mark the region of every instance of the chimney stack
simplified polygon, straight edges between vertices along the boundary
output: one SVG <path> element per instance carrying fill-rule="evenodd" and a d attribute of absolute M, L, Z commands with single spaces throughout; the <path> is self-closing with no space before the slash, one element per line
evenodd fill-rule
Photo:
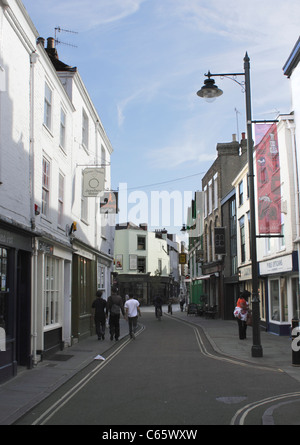
<path fill-rule="evenodd" d="M 55 39 L 52 37 L 48 37 L 47 40 L 47 46 L 46 50 L 49 56 L 54 58 L 55 59 L 59 60 L 58 54 L 56 49 L 55 46 Z"/>

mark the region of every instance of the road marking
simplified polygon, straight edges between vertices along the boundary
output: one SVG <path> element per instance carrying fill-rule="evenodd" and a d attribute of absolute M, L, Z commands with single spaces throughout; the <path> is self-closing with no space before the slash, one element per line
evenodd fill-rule
<path fill-rule="evenodd" d="M 173 317 L 168 317 L 171 319 L 178 322 L 186 325 L 193 329 L 195 334 L 198 345 L 201 353 L 208 358 L 225 362 L 237 365 L 244 367 L 251 367 L 256 369 L 265 370 L 272 372 L 279 372 L 283 373 L 282 369 L 276 368 L 266 367 L 248 362 L 244 362 L 237 359 L 231 358 L 227 356 L 216 355 L 209 352 L 207 350 L 202 339 L 201 335 L 199 331 L 200 326 L 196 326 L 192 323 Z M 204 335 L 206 334 L 201 334 Z"/>
<path fill-rule="evenodd" d="M 52 405 L 39 417 L 31 425 L 44 425 L 48 421 L 67 403 L 85 386 L 106 366 L 133 340 L 129 338 L 123 342 L 107 357 L 105 361 L 102 361 L 91 371 L 76 384 Z M 141 328 L 136 334 L 136 336 L 141 334 L 141 332 L 146 328 L 142 325 Z"/>
<path fill-rule="evenodd" d="M 280 409 L 282 406 L 294 403 L 299 403 L 300 401 L 300 399 L 295 399 L 297 400 L 290 400 L 273 405 L 267 409 L 264 413 L 262 417 L 262 425 L 275 425 L 273 414 L 276 409 Z"/>
<path fill-rule="evenodd" d="M 230 425 L 244 425 L 245 420 L 248 414 L 255 409 L 259 407 L 272 402 L 281 400 L 289 398 L 299 397 L 300 396 L 300 392 L 294 392 L 296 393 L 291 393 L 274 396 L 264 399 L 260 401 L 253 402 L 238 410 L 231 420 Z M 237 419 L 240 417 L 239 421 Z"/>

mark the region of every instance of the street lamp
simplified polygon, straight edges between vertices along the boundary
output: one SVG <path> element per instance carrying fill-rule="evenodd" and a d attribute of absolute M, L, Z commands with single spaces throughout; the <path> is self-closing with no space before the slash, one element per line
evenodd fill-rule
<path fill-rule="evenodd" d="M 197 95 L 202 98 L 211 100 L 219 96 L 223 93 L 215 84 L 213 77 L 224 77 L 229 78 L 243 87 L 245 92 L 246 113 L 247 131 L 248 172 L 250 208 L 250 237 L 251 255 L 252 261 L 251 265 L 252 269 L 252 301 L 253 323 L 253 334 L 252 357 L 263 357 L 263 351 L 260 339 L 260 314 L 259 307 L 258 284 L 258 270 L 256 244 L 256 228 L 255 207 L 254 184 L 253 149 L 252 127 L 251 104 L 250 75 L 250 59 L 246 51 L 244 59 L 244 73 L 238 73 L 213 74 L 209 73 L 204 75 L 209 78 L 205 82 L 204 86 L 198 91 Z M 242 83 L 236 80 L 236 76 L 244 76 L 244 82 Z"/>

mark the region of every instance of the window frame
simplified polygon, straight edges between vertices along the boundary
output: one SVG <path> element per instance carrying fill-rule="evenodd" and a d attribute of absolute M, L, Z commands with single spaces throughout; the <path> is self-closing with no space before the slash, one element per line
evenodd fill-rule
<path fill-rule="evenodd" d="M 64 107 L 61 107 L 60 114 L 60 144 L 59 142 L 60 148 L 62 148 L 65 152 L 66 150 L 66 125 L 67 115 L 63 108 Z"/>
<path fill-rule="evenodd" d="M 51 169 L 51 165 L 49 160 L 44 156 L 43 155 L 42 162 L 42 189 L 41 214 L 46 217 L 50 216 L 49 215 L 50 201 L 50 191 Z"/>
<path fill-rule="evenodd" d="M 44 274 L 44 287 L 43 291 L 44 297 L 44 304 L 43 325 L 45 329 L 52 327 L 56 325 L 61 324 L 61 291 L 60 287 L 61 279 L 61 269 L 60 271 L 61 260 L 55 256 L 45 255 Z"/>
<path fill-rule="evenodd" d="M 58 188 L 58 226 L 62 227 L 63 225 L 64 205 L 64 196 L 65 180 L 65 176 L 60 172 L 59 171 Z"/>
<path fill-rule="evenodd" d="M 82 111 L 82 145 L 88 152 L 89 142 L 89 118 L 85 110 L 83 108 Z"/>
<path fill-rule="evenodd" d="M 44 118 L 43 122 L 46 127 L 51 131 L 52 129 L 52 115 L 53 95 L 53 91 L 49 85 L 47 81 L 45 82 L 44 97 Z M 46 93 L 50 93 L 49 95 Z"/>

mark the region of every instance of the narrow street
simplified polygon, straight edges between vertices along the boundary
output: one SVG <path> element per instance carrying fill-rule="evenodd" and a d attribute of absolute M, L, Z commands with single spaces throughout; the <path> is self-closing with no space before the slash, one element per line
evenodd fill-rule
<path fill-rule="evenodd" d="M 152 307 L 151 311 L 145 311 L 140 321 L 141 327 L 135 340 L 124 339 L 116 344 L 108 351 L 104 361 L 95 361 L 16 423 L 20 425 L 28 424 L 63 425 L 100 425 L 104 426 L 123 425 L 131 426 L 148 425 L 166 426 L 171 425 L 223 425 L 238 424 L 240 420 L 239 413 L 243 414 L 243 424 L 262 425 L 262 417 L 268 406 L 263 400 L 269 398 L 274 406 L 279 394 L 292 394 L 300 391 L 300 384 L 284 373 L 263 366 L 247 363 L 216 354 L 202 332 L 200 328 L 165 314 L 160 322 L 155 319 Z"/>

